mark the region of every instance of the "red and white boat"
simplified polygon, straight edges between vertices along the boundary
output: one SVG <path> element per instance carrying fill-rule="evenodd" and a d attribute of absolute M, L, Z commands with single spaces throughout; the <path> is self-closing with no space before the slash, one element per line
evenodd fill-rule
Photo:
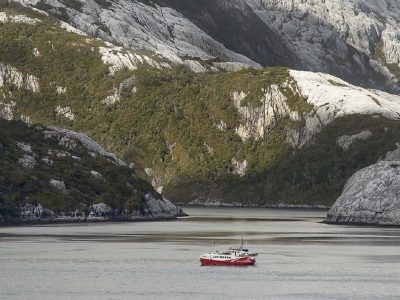
<path fill-rule="evenodd" d="M 254 265 L 256 261 L 255 257 L 257 256 L 257 253 L 249 253 L 249 250 L 244 248 L 241 245 L 240 247 L 230 248 L 226 251 L 222 252 L 214 251 L 204 254 L 200 256 L 200 262 L 202 266 L 226 265 L 236 265 L 241 266 Z"/>

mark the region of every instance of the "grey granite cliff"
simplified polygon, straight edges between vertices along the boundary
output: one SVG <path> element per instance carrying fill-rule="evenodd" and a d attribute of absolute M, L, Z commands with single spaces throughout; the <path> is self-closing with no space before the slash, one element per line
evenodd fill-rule
<path fill-rule="evenodd" d="M 345 186 L 342 194 L 327 213 L 326 223 L 332 223 L 363 224 L 372 225 L 400 225 L 400 160 L 384 160 L 356 172 L 348 181 Z M 395 152 L 388 153 L 385 159 L 392 159 L 398 156 Z"/>

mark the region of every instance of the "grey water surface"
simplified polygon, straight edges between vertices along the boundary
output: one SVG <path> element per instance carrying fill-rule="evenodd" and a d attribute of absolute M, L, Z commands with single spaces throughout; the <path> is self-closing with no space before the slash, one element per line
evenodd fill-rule
<path fill-rule="evenodd" d="M 175 221 L 132 223 L 108 223 L 0 228 L 0 299 L 400 299 L 400 228 L 327 225 L 319 222 L 327 215 L 325 211 L 230 208 L 185 208 L 190 216 Z M 242 236 L 247 240 L 249 249 L 259 253 L 256 266 L 240 267 L 200 267 L 199 255 L 213 248 L 222 250 L 230 244 L 239 243 Z"/>

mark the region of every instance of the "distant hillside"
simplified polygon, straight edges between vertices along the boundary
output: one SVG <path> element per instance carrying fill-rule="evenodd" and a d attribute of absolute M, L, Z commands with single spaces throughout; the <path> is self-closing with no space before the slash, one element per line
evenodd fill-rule
<path fill-rule="evenodd" d="M 237 62 L 251 66 L 278 66 L 332 74 L 354 84 L 400 94 L 400 37 L 398 33 L 400 29 L 400 3 L 396 0 L 367 1 L 363 0 L 232 0 L 116 0 L 98 1 L 94 0 L 54 1 L 36 0 L 32 1 L 16 0 L 46 12 L 76 27 L 90 35 L 137 50 L 150 50 L 182 64 L 183 60 L 222 61 Z"/>
<path fill-rule="evenodd" d="M 296 71 L 281 67 L 265 68 L 245 68 L 238 71 L 223 71 L 228 67 L 236 69 L 241 65 L 212 60 L 188 59 L 182 62 L 169 59 L 159 53 L 124 48 L 90 37 L 50 15 L 13 5 L 2 6 L 0 20 L 0 116 L 7 119 L 67 128 L 87 134 L 109 151 L 115 153 L 130 165 L 140 177 L 149 181 L 158 191 L 176 203 L 248 205 L 331 205 L 339 194 L 346 180 L 357 170 L 374 162 L 388 151 L 395 149 L 399 134 L 400 97 L 382 92 L 358 87 L 331 75 L 302 71 Z"/>

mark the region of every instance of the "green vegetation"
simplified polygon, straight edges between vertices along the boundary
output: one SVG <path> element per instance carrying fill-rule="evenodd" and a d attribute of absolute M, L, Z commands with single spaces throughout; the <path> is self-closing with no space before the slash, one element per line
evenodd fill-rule
<path fill-rule="evenodd" d="M 399 130 L 398 123 L 368 116 L 350 116 L 339 119 L 321 132 L 310 146 L 294 150 L 287 142 L 287 130 L 304 127 L 304 115 L 314 108 L 295 91 L 296 87 L 286 68 L 248 69 L 237 72 L 226 72 L 195 74 L 182 67 L 159 70 L 144 64 L 135 71 L 124 69 L 110 77 L 108 66 L 102 63 L 98 48 L 104 45 L 101 41 L 69 33 L 57 27 L 54 18 L 35 15 L 44 21 L 34 26 L 13 23 L 0 25 L 0 61 L 16 67 L 20 72 L 38 77 L 40 82 L 40 92 L 32 93 L 7 84 L 0 89 L 0 94 L 13 94 L 5 99 L 0 96 L 0 102 L 16 101 L 15 117 L 22 115 L 30 116 L 33 122 L 59 126 L 84 132 L 129 163 L 133 162 L 139 176 L 163 186 L 165 195 L 175 202 L 187 202 L 199 198 L 220 199 L 226 202 L 238 202 L 250 204 L 273 204 L 281 202 L 296 204 L 331 204 L 339 194 L 347 178 L 356 170 L 374 162 L 387 151 L 394 149 Z M 301 117 L 297 122 L 286 116 L 277 116 L 262 138 L 243 141 L 234 130 L 243 122 L 232 100 L 232 92 L 244 92 L 248 95 L 240 105 L 255 109 L 262 107 L 262 95 L 272 85 L 278 85 L 285 96 L 288 107 Z M 115 207 L 138 206 L 137 195 L 128 201 L 125 193 L 128 171 L 108 170 L 106 166 L 97 165 L 97 171 L 115 181 L 116 187 L 110 189 L 97 184 L 87 174 L 88 169 L 75 171 L 68 165 L 64 171 L 70 184 L 79 186 L 81 195 L 76 201 L 86 204 L 99 198 Z M 355 142 L 346 153 L 335 144 L 338 136 L 357 133 L 368 128 L 373 134 L 368 140 Z M 101 102 L 129 77 L 133 84 L 122 89 L 119 102 L 109 105 Z M 242 177 L 234 173 L 233 158 L 240 162 L 247 160 L 247 174 Z M 70 107 L 76 119 L 70 120 L 54 113 L 57 106 Z M 48 203 L 50 208 L 62 209 L 62 205 L 72 207 L 70 200 L 59 197 L 56 203 Z M 36 175 L 37 184 L 53 176 L 47 168 Z M 51 191 L 39 189 L 34 196 L 54 201 Z M 25 171 L 14 171 L 26 174 L 11 176 L 16 180 L 15 184 L 30 174 Z M 66 94 L 57 94 L 56 87 L 66 87 Z M 9 199 L 23 199 L 28 194 L 22 190 L 21 194 Z M 42 54 L 37 57 L 32 52 L 35 47 Z M 100 192 L 90 192 L 92 185 Z M 8 6 L 9 12 L 18 8 Z M 218 124 L 227 124 L 221 130 Z M 15 157 L 7 159 L 15 163 Z"/>
<path fill-rule="evenodd" d="M 146 182 L 138 178 L 134 172 L 127 167 L 117 165 L 107 157 L 102 155 L 92 155 L 85 146 L 75 139 L 67 138 L 77 145 L 75 148 L 61 142 L 63 134 L 59 136 L 45 137 L 45 131 L 49 130 L 41 126 L 28 126 L 21 122 L 0 120 L 0 163 L 1 167 L 0 180 L 0 214 L 6 215 L 18 207 L 30 203 L 37 205 L 39 203 L 43 206 L 56 212 L 61 211 L 73 211 L 77 209 L 86 210 L 91 204 L 104 202 L 114 209 L 131 211 L 141 209 L 145 193 L 153 193 L 152 187 Z M 35 158 L 36 164 L 33 168 L 24 168 L 19 160 L 26 155 Z M 50 180 L 64 181 L 67 192 L 55 188 L 50 184 Z M 23 143 L 31 146 L 31 151 L 25 151 L 16 143 Z M 95 171 L 102 175 L 101 179 L 94 176 L 90 171 Z M 58 152 L 67 155 L 57 155 Z"/>

